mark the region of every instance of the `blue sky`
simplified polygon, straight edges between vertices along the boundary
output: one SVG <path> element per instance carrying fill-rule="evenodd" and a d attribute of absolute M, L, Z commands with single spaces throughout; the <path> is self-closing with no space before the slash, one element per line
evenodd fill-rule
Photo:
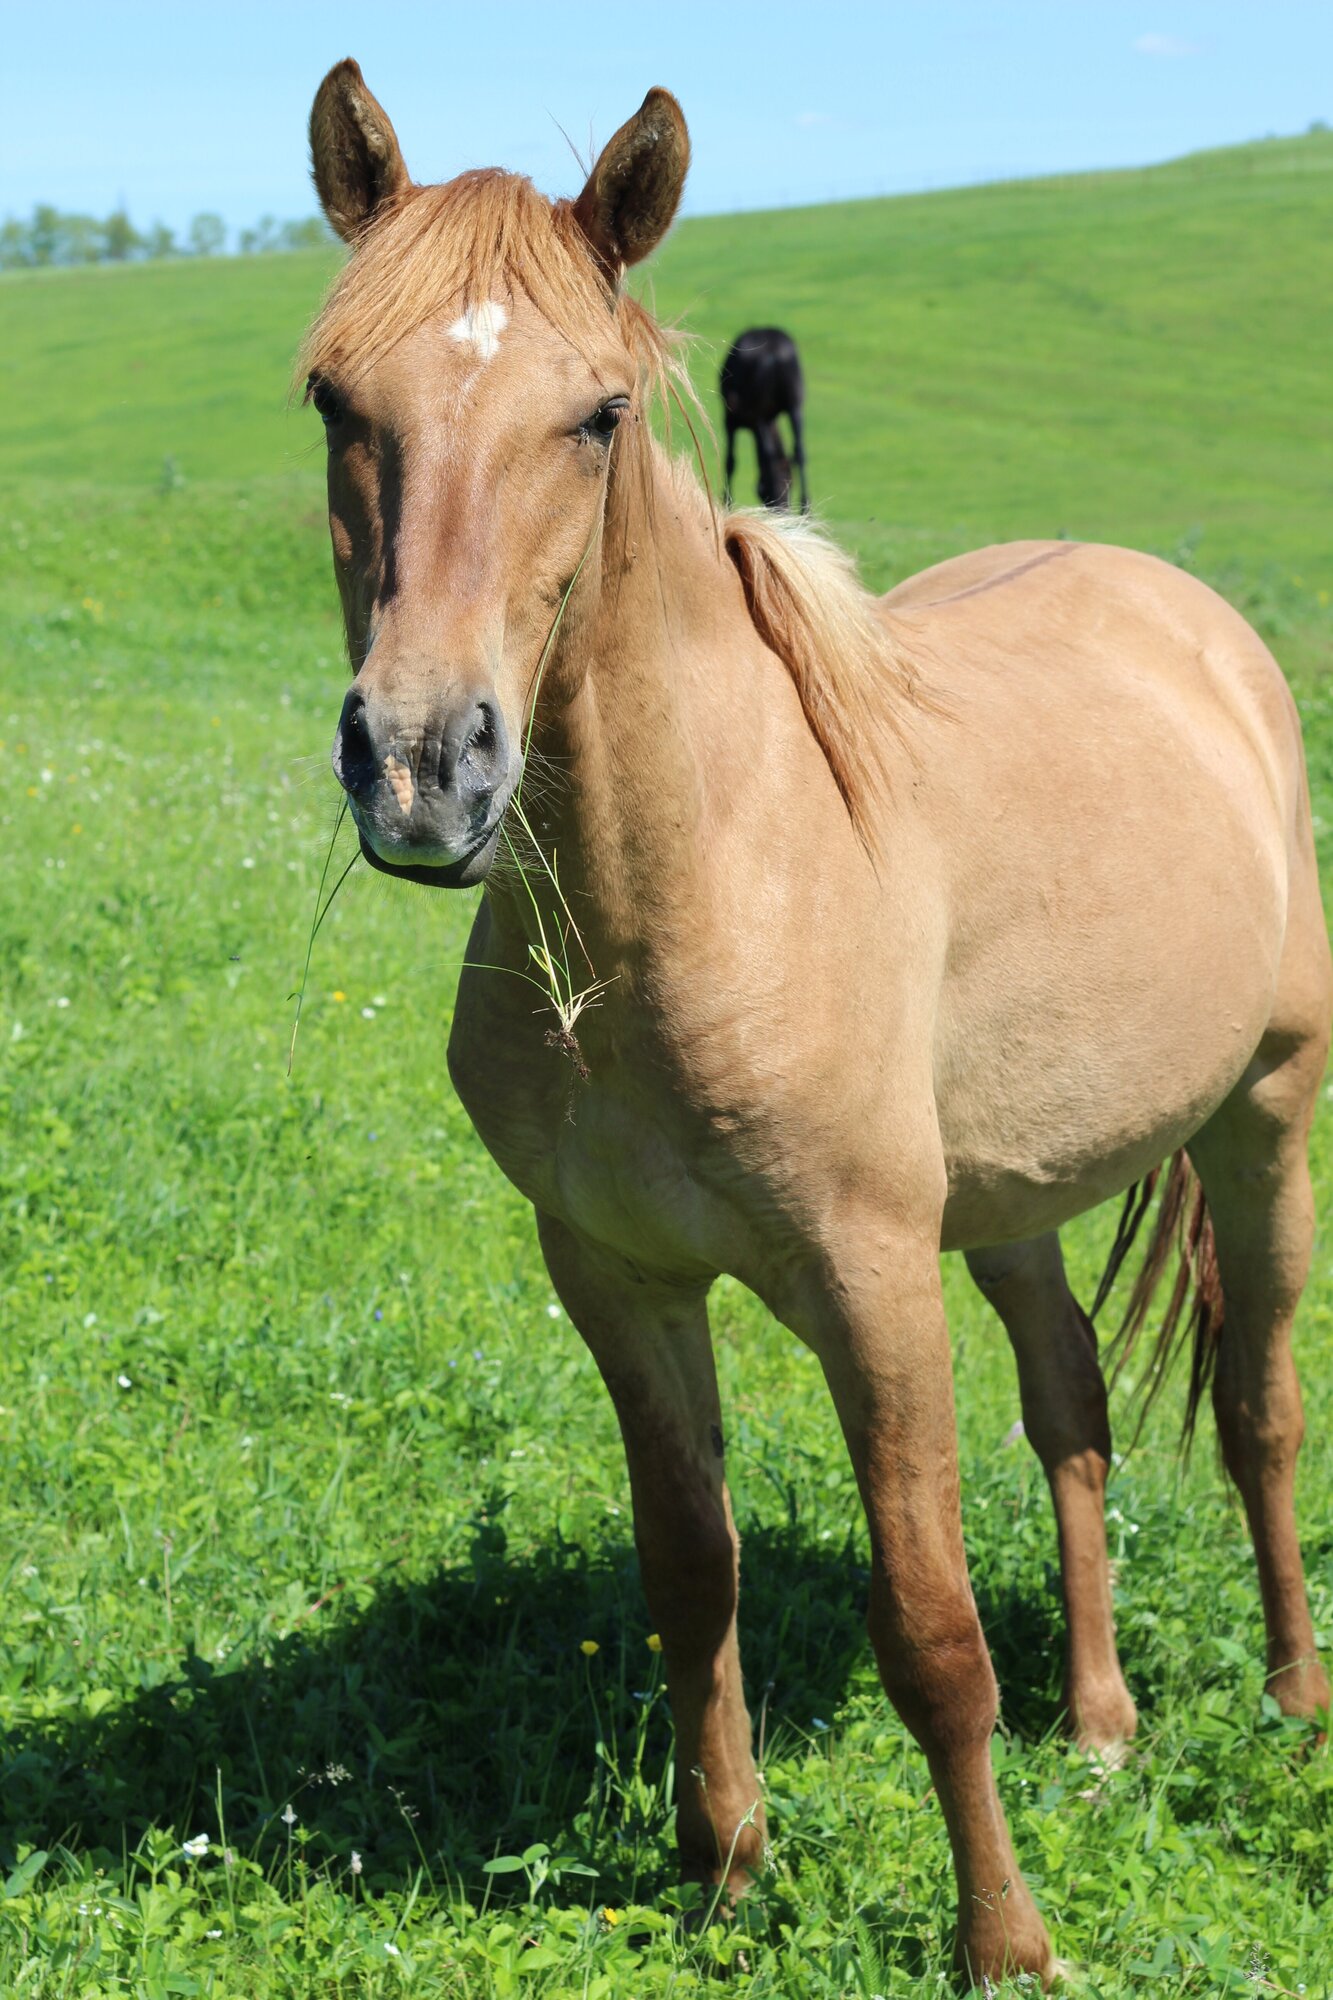
<path fill-rule="evenodd" d="M 582 149 L 604 140 L 654 82 L 677 91 L 691 126 L 695 152 L 686 210 L 697 213 L 934 187 L 999 177 L 1144 162 L 1333 119 L 1333 0 L 1188 3 L 1163 0 L 886 0 L 884 5 L 668 0 L 663 4 L 494 0 L 363 6 L 173 0 L 28 3 L 7 8 L 0 62 L 0 213 L 25 213 L 38 198 L 103 214 L 123 197 L 140 225 L 158 216 L 178 228 L 198 209 L 218 209 L 232 225 L 311 212 L 304 125 L 317 80 L 334 59 L 354 53 L 396 125 L 415 176 L 441 179 L 468 165 L 501 164 L 528 172 L 549 193 L 571 192 L 580 178 L 556 121 Z"/>

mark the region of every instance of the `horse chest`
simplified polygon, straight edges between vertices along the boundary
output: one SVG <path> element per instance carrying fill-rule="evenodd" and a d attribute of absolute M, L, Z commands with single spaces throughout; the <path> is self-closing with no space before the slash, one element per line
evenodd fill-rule
<path fill-rule="evenodd" d="M 590 1075 L 580 1076 L 573 1054 L 542 1033 L 496 1038 L 494 1020 L 456 1019 L 449 1062 L 457 1091 L 484 1144 L 506 1176 L 533 1205 L 640 1269 L 678 1276 L 721 1267 L 718 1252 L 731 1227 L 724 1187 L 726 1164 L 713 1160 L 707 1142 L 689 1133 L 669 1095 L 655 1099 L 632 1064 L 594 1060 Z"/>

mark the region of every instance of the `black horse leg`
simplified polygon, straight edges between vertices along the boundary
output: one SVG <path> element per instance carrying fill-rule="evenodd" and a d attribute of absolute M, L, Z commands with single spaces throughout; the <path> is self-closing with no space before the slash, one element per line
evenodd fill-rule
<path fill-rule="evenodd" d="M 724 502 L 729 508 L 732 503 L 732 489 L 735 467 L 735 426 L 728 415 L 726 426 L 726 455 L 724 485 Z"/>
<path fill-rule="evenodd" d="M 761 505 L 770 506 L 775 505 L 775 478 L 778 447 L 775 429 L 773 423 L 756 420 L 752 428 L 755 441 L 757 465 L 757 496 Z"/>
<path fill-rule="evenodd" d="M 801 500 L 801 512 L 808 513 L 810 508 L 803 437 L 803 417 L 801 405 L 797 402 L 790 411 L 789 416 L 792 430 L 795 462 L 800 478 Z"/>

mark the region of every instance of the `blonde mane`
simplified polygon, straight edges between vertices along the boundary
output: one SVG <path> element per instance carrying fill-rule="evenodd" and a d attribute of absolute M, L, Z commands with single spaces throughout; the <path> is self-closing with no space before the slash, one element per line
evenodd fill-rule
<path fill-rule="evenodd" d="M 861 583 L 853 558 L 804 516 L 762 510 L 729 514 L 721 525 L 726 551 L 740 575 L 752 621 L 761 638 L 782 659 L 792 677 L 808 725 L 822 751 L 858 834 L 873 855 L 890 795 L 890 744 L 902 739 L 905 709 L 938 706 L 924 697 L 896 620 Z"/>
<path fill-rule="evenodd" d="M 638 400 L 645 413 L 655 400 L 668 415 L 673 401 L 690 429 L 701 474 L 704 462 L 689 410 L 701 411 L 681 355 L 682 338 L 611 281 L 590 252 L 569 201 L 549 201 L 524 177 L 496 169 L 470 171 L 442 185 L 408 186 L 360 237 L 301 346 L 296 380 L 323 373 L 348 384 L 401 340 L 431 320 L 520 292 L 586 358 L 608 313 L 639 369 Z M 859 581 L 853 560 L 807 520 L 797 516 L 739 511 L 718 520 L 704 474 L 700 493 L 718 530 L 717 544 L 738 570 L 754 628 L 790 672 L 807 721 L 861 838 L 873 852 L 889 789 L 889 744 L 901 735 L 904 708 L 922 704 L 916 678 L 891 618 Z M 645 423 L 637 466 L 651 496 L 653 453 Z"/>

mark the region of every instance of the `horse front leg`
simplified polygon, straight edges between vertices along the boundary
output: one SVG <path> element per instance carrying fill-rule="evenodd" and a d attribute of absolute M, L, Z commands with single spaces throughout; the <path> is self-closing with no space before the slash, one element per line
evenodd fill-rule
<path fill-rule="evenodd" d="M 998 1710 L 996 1683 L 969 1581 L 963 1547 L 950 1349 L 939 1280 L 938 1230 L 898 1231 L 872 1215 L 856 1221 L 844 1209 L 820 1254 L 821 1273 L 793 1321 L 819 1355 L 837 1407 L 870 1525 L 872 1560 L 868 1626 L 885 1690 L 924 1752 L 946 1821 L 953 1851 L 959 1902 L 955 1963 L 975 1983 L 1022 1971 L 1047 1979 L 1054 1969 L 1048 1935 L 1018 1867 L 993 1775 L 989 1746 Z"/>
<path fill-rule="evenodd" d="M 618 1262 L 600 1257 L 550 1217 L 538 1216 L 541 1246 L 556 1290 L 594 1356 L 617 1411 L 628 1463 L 637 1549 L 650 1616 L 660 1637 L 676 1736 L 677 1835 L 683 1879 L 725 1886 L 739 1895 L 764 1859 L 766 1826 L 742 1682 L 736 1622 L 739 1547 L 723 1473 L 723 1432 L 704 1292 L 637 1282 Z"/>

